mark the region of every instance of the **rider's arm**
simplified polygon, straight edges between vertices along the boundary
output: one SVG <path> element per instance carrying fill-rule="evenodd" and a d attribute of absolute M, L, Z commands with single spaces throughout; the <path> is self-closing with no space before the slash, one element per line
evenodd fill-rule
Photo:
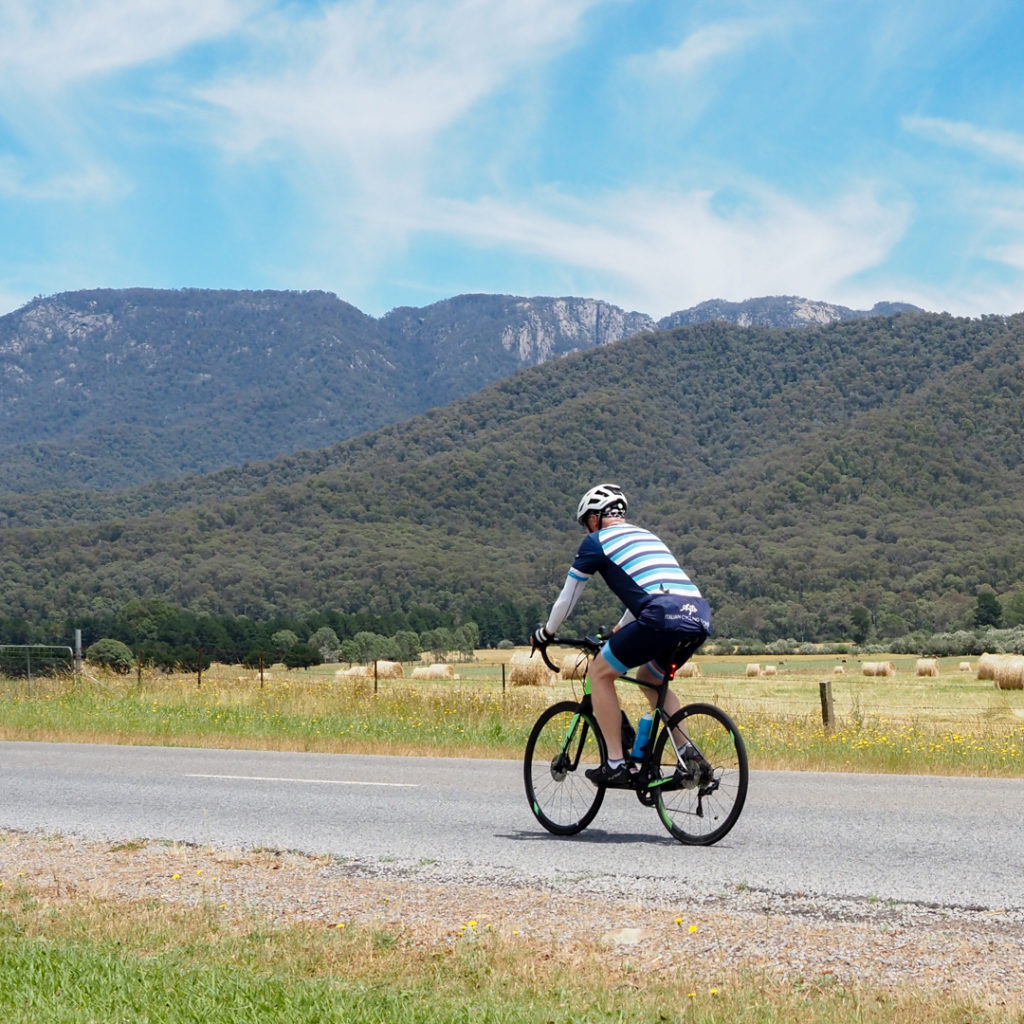
<path fill-rule="evenodd" d="M 552 635 L 557 634 L 558 629 L 574 608 L 584 588 L 590 577 L 582 574 L 574 569 L 570 569 L 561 593 L 554 603 L 545 626 L 546 631 Z"/>
<path fill-rule="evenodd" d="M 634 621 L 635 617 L 629 609 L 626 609 L 618 622 L 613 629 L 614 633 L 630 622 Z"/>

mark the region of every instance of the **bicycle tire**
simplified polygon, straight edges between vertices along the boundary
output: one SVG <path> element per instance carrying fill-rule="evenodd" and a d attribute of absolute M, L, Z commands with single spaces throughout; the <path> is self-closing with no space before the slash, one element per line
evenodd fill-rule
<path fill-rule="evenodd" d="M 687 845 L 711 845 L 722 839 L 735 825 L 743 809 L 748 787 L 748 762 L 744 742 L 736 726 L 725 712 L 711 704 L 697 703 L 685 706 L 671 717 L 659 735 L 655 752 L 655 769 L 659 776 L 654 786 L 655 805 L 663 824 L 674 838 Z M 670 741 L 671 731 L 680 725 L 705 757 L 697 773 L 680 769 L 675 747 Z"/>
<path fill-rule="evenodd" d="M 584 709 L 578 702 L 564 701 L 548 707 L 537 719 L 527 741 L 524 757 L 524 779 L 527 798 L 532 813 L 548 832 L 564 836 L 579 833 L 592 822 L 603 801 L 605 789 L 594 785 L 584 776 L 585 769 L 599 766 L 605 758 L 605 743 L 591 711 Z"/>

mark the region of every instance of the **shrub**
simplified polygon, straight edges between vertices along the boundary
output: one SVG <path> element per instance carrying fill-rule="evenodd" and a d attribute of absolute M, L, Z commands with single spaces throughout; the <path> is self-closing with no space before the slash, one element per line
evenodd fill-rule
<path fill-rule="evenodd" d="M 121 641 L 111 638 L 102 638 L 91 645 L 86 651 L 85 657 L 89 663 L 107 668 L 120 674 L 126 674 L 132 669 L 135 659 L 131 649 Z"/>

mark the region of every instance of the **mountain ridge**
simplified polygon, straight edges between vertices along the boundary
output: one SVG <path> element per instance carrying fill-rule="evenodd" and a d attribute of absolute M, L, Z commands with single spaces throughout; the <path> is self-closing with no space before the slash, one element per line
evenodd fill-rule
<path fill-rule="evenodd" d="M 170 479 L 329 445 L 466 396 L 527 366 L 669 326 L 667 317 L 660 321 L 595 299 L 464 295 L 419 308 L 400 307 L 379 318 L 370 317 L 331 293 L 129 289 L 96 289 L 39 298 L 0 320 L 0 478 L 6 491 L 28 492 L 66 488 L 119 489 L 152 479 Z M 782 297 L 705 305 L 704 314 L 684 310 L 672 317 L 776 322 L 777 326 L 841 321 L 870 315 L 808 300 Z"/>

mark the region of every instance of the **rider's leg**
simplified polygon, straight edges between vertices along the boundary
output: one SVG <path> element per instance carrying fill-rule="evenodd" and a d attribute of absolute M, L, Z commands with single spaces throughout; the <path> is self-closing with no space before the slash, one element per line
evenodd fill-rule
<path fill-rule="evenodd" d="M 637 679 L 649 683 L 659 688 L 655 689 L 645 687 L 644 691 L 653 710 L 657 705 L 660 688 L 667 685 L 664 681 L 664 676 L 652 670 L 648 664 L 635 671 Z M 664 712 L 667 719 L 681 708 L 681 703 L 674 691 L 669 686 L 665 692 Z M 680 747 L 689 741 L 689 737 L 682 727 L 677 727 L 673 732 L 676 744 Z"/>
<path fill-rule="evenodd" d="M 636 671 L 636 678 L 658 689 L 645 687 L 644 692 L 652 708 L 657 706 L 660 688 L 665 685 L 663 676 L 653 671 L 649 666 L 645 665 Z M 664 709 L 666 716 L 670 716 L 680 709 L 681 703 L 673 690 L 669 687 L 666 691 Z"/>
<path fill-rule="evenodd" d="M 601 655 L 597 655 L 592 661 L 589 669 L 593 706 L 598 725 L 606 741 L 608 761 L 622 760 L 624 756 L 621 735 L 621 711 L 615 684 L 620 672 Z"/>

